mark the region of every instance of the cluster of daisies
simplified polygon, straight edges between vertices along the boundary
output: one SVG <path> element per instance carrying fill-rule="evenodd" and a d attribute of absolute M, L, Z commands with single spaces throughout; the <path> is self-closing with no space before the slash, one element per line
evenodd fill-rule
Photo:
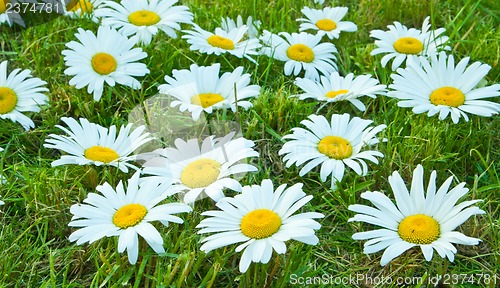
<path fill-rule="evenodd" d="M 166 226 L 170 223 L 183 223 L 182 219 L 173 214 L 192 212 L 194 202 L 205 197 L 213 199 L 220 211 L 203 211 L 202 215 L 209 216 L 198 224 L 199 234 L 216 233 L 202 240 L 203 244 L 200 249 L 207 252 L 217 248 L 235 243 L 245 242 L 236 248 L 237 253 L 244 249 L 240 264 L 240 271 L 245 272 L 251 262 L 268 263 L 273 250 L 281 254 L 286 252 L 285 241 L 292 239 L 310 244 L 318 244 L 318 239 L 313 232 L 321 227 L 314 219 L 324 217 L 318 213 L 294 213 L 311 200 L 302 190 L 302 184 L 296 184 L 288 188 L 284 184 L 275 189 L 270 179 L 264 179 L 261 185 L 243 186 L 233 175 L 258 171 L 256 167 L 247 163 L 249 158 L 258 157 L 258 152 L 253 149 L 255 143 L 242 137 L 235 138 L 233 133 L 220 138 L 209 136 L 199 143 L 197 138 L 188 140 L 176 139 L 174 146 L 156 150 L 151 153 L 140 169 L 132 163 L 142 154 L 132 155 L 135 150 L 153 139 L 143 125 L 131 131 L 132 123 L 117 130 L 115 126 L 105 128 L 82 118 L 78 121 L 72 118 L 62 117 L 67 127 L 57 125 L 66 135 L 51 134 L 46 138 L 44 146 L 67 152 L 60 159 L 53 162 L 52 166 L 72 164 L 84 165 L 89 164 L 114 166 L 126 173 L 130 168 L 136 171 L 125 186 L 121 181 L 115 188 L 106 183 L 95 188 L 101 194 L 89 193 L 83 204 L 74 204 L 70 210 L 74 217 L 68 226 L 81 228 L 70 235 L 69 240 L 78 244 L 91 243 L 105 237 L 118 236 L 118 252 L 127 251 L 129 262 L 135 264 L 138 258 L 139 234 L 156 253 L 164 253 L 162 236 L 150 222 L 157 221 Z M 242 193 L 232 197 L 224 197 L 225 188 Z M 182 201 L 177 203 L 173 195 L 179 195 Z"/>
<path fill-rule="evenodd" d="M 439 114 L 440 121 L 450 115 L 455 124 L 462 117 L 468 122 L 467 113 L 488 117 L 500 112 L 500 104 L 482 99 L 500 95 L 500 85 L 477 87 L 491 67 L 465 58 L 456 64 L 453 56 L 445 53 L 449 49 L 443 27 L 432 31 L 427 17 L 421 29 L 408 28 L 397 22 L 388 26 L 389 31 L 375 30 L 371 32 L 377 47 L 371 55 L 386 54 L 381 60 L 382 67 L 392 60 L 393 83 L 386 87 L 371 75 L 339 74 L 336 62 L 337 50 L 333 42 L 341 33 L 358 31 L 354 23 L 342 20 L 349 10 L 345 7 L 303 8 L 298 33 L 261 31 L 262 22 L 251 18 L 222 19 L 221 26 L 210 32 L 193 23 L 194 18 L 188 7 L 176 4 L 176 0 L 123 0 L 119 2 L 98 0 L 74 0 L 65 6 L 65 14 L 75 19 L 86 17 L 100 24 L 96 32 L 80 28 L 62 52 L 67 69 L 63 72 L 70 77 L 69 84 L 92 94 L 94 101 L 100 101 L 106 85 L 118 84 L 138 90 L 142 85 L 138 78 L 151 73 L 142 61 L 148 57 L 141 47 L 150 45 L 160 32 L 175 39 L 182 25 L 193 25 L 193 30 L 182 30 L 182 38 L 190 44 L 190 49 L 201 53 L 234 56 L 257 64 L 258 57 L 265 56 L 284 62 L 283 74 L 298 76 L 293 83 L 305 93 L 295 95 L 299 100 L 312 99 L 327 105 L 332 102 L 348 101 L 361 111 L 367 109 L 359 97 L 387 96 L 399 99 L 399 107 L 413 107 L 413 113 Z M 63 154 L 52 166 L 73 164 L 80 165 L 113 166 L 125 173 L 136 171 L 129 180 L 114 187 L 106 183 L 95 188 L 100 193 L 89 193 L 83 203 L 73 205 L 69 211 L 74 215 L 68 226 L 79 228 L 68 237 L 77 244 L 92 243 L 104 237 L 118 237 L 118 252 L 127 251 L 129 262 L 135 264 L 139 256 L 139 234 L 156 253 L 164 253 L 162 234 L 151 223 L 157 221 L 166 226 L 170 223 L 184 223 L 178 214 L 193 212 L 195 202 L 206 197 L 213 200 L 218 210 L 202 211 L 204 218 L 197 226 L 199 234 L 212 234 L 202 240 L 201 250 L 206 252 L 240 242 L 234 251 L 242 253 L 239 268 L 244 273 L 252 262 L 268 263 L 274 251 L 278 254 L 286 253 L 285 242 L 292 239 L 314 246 L 319 241 L 315 233 L 321 226 L 316 220 L 325 216 L 314 212 L 295 213 L 313 198 L 302 191 L 302 184 L 274 186 L 271 180 L 265 179 L 259 184 L 244 186 L 239 181 L 242 174 L 259 171 L 248 162 L 259 156 L 253 141 L 231 134 L 221 137 L 210 136 L 203 139 L 177 139 L 173 146 L 156 150 L 141 156 L 136 151 L 155 138 L 144 126 L 103 127 L 86 119 L 63 118 L 64 125 L 56 125 L 64 134 L 49 134 L 43 147 L 60 150 Z M 485 212 L 472 205 L 480 200 L 456 202 L 468 192 L 463 182 L 450 190 L 451 176 L 436 190 L 436 171 L 432 172 L 426 190 L 423 183 L 423 166 L 414 169 L 410 192 L 397 171 L 388 177 L 397 204 L 381 192 L 365 192 L 360 196 L 376 206 L 352 205 L 348 208 L 357 214 L 349 221 L 359 221 L 383 227 L 377 230 L 355 233 L 353 239 L 366 240 L 364 252 L 368 254 L 384 250 L 381 261 L 382 266 L 412 247 L 420 246 L 426 260 L 431 260 L 434 251 L 452 261 L 457 250 L 452 244 L 476 245 L 479 241 L 454 230 L 471 216 Z M 321 182 L 330 181 L 330 188 L 335 189 L 349 169 L 362 176 L 368 175 L 368 161 L 376 165 L 383 154 L 369 148 L 389 140 L 378 136 L 387 126 L 383 124 L 373 125 L 373 121 L 345 114 L 333 114 L 329 119 L 322 115 L 311 115 L 284 137 L 287 141 L 279 151 L 286 166 L 302 166 L 299 175 L 303 176 L 319 166 Z M 253 98 L 260 96 L 260 86 L 251 83 L 251 76 L 240 66 L 231 71 L 221 71 L 221 65 L 217 63 L 210 66 L 191 65 L 188 69 L 174 70 L 164 77 L 165 83 L 158 87 L 160 93 L 173 97 L 171 106 L 190 114 L 195 122 L 203 115 L 223 110 L 251 109 Z M 46 82 L 31 76 L 30 71 L 16 69 L 7 76 L 7 61 L 0 63 L 0 118 L 18 122 L 28 131 L 35 124 L 24 112 L 37 112 L 48 103 Z M 235 192 L 235 197 L 225 196 L 228 190 Z"/>

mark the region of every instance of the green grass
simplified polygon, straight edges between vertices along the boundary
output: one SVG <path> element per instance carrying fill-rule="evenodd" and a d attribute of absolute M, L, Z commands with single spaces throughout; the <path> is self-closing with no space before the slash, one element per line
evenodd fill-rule
<path fill-rule="evenodd" d="M 347 113 L 389 126 L 382 134 L 389 141 L 376 146 L 385 156 L 379 165 L 370 164 L 370 173 L 362 178 L 349 170 L 337 191 L 332 191 L 328 183 L 320 183 L 318 172 L 312 172 L 303 177 L 298 176 L 299 167 L 286 168 L 277 153 L 283 143 L 281 138 L 308 116 L 315 113 L 320 105 L 313 101 L 302 101 L 288 97 L 299 92 L 293 84 L 293 77 L 283 76 L 283 64 L 263 56 L 256 58 L 260 65 L 230 56 L 209 56 L 191 51 L 185 40 L 168 38 L 161 32 L 145 50 L 149 54 L 145 62 L 152 73 L 140 79 L 143 88 L 137 91 L 124 87 L 106 88 L 102 100 L 94 103 L 84 89 L 78 90 L 68 84 L 70 78 L 63 73 L 65 67 L 61 51 L 65 49 L 64 44 L 75 39 L 74 34 L 79 26 L 96 31 L 98 26 L 94 22 L 59 17 L 52 19 L 28 19 L 28 29 L 0 27 L 0 61 L 9 59 L 9 72 L 15 68 L 30 69 L 34 75 L 48 82 L 50 103 L 41 113 L 30 115 L 37 127 L 28 132 L 7 120 L 0 120 L 0 144 L 5 150 L 0 156 L 0 171 L 9 181 L 0 187 L 1 199 L 6 203 L 0 210 L 0 287 L 290 287 L 292 277 L 365 277 L 402 277 L 462 274 L 496 276 L 496 285 L 500 285 L 500 149 L 500 118 L 471 117 L 470 122 L 452 123 L 450 119 L 441 121 L 397 107 L 395 100 L 385 97 L 361 99 L 367 106 L 366 112 L 360 112 L 350 105 L 342 102 L 326 106 L 319 113 L 328 117 L 334 113 Z M 269 177 L 276 185 L 283 183 L 304 183 L 304 191 L 315 197 L 304 210 L 322 212 L 326 217 L 320 220 L 322 227 L 317 233 L 321 241 L 316 247 L 289 240 L 287 254 L 272 257 L 269 264 L 252 264 L 245 275 L 238 272 L 239 254 L 234 253 L 234 245 L 205 254 L 199 250 L 201 236 L 196 234 L 201 212 L 215 207 L 209 198 L 197 203 L 193 212 L 183 217 L 186 223 L 160 229 L 164 239 L 165 255 L 157 255 L 141 240 L 139 262 L 133 266 L 128 263 L 126 255 L 117 253 L 117 239 L 107 238 L 90 245 L 76 246 L 67 239 L 73 230 L 67 226 L 71 217 L 69 206 L 80 202 L 99 185 L 108 182 L 114 187 L 120 180 L 130 177 L 113 168 L 66 166 L 51 168 L 50 163 L 59 157 L 58 152 L 42 146 L 47 134 L 60 132 L 55 127 L 63 116 L 82 117 L 104 126 L 126 124 L 131 109 L 157 93 L 157 87 L 173 69 L 186 69 L 192 64 L 209 65 L 218 61 L 226 72 L 242 65 L 252 76 L 252 82 L 262 87 L 261 95 L 253 101 L 253 109 L 237 112 L 244 136 L 256 142 L 261 157 L 253 161 L 260 171 L 243 178 L 243 184 L 256 184 Z M 396 169 L 409 184 L 411 173 L 418 163 L 424 166 L 427 180 L 431 170 L 437 170 L 439 184 L 453 174 L 455 184 L 465 181 L 470 191 L 466 200 L 485 199 L 477 205 L 488 214 L 473 217 L 459 227 L 458 231 L 483 240 L 478 246 L 457 246 L 456 259 L 452 264 L 435 254 L 432 262 L 426 262 L 419 249 L 412 249 L 383 267 L 379 265 L 381 253 L 366 255 L 362 253 L 363 242 L 350 239 L 353 233 L 370 229 L 371 225 L 346 222 L 355 214 L 346 208 L 353 203 L 369 204 L 359 196 L 363 191 L 384 191 L 392 197 L 387 177 Z M 395 20 L 418 29 L 426 15 L 432 16 L 433 28 L 446 27 L 455 59 L 467 57 L 493 66 L 486 79 L 491 84 L 500 81 L 499 53 L 500 43 L 498 7 L 495 0 L 400 1 L 390 0 L 326 1 L 337 5 L 350 7 L 346 19 L 359 25 L 356 33 L 342 33 L 340 39 L 332 41 L 339 49 L 338 63 L 341 73 L 372 74 L 383 83 L 390 83 L 390 71 L 379 66 L 381 57 L 368 55 L 375 46 L 368 32 L 374 29 L 384 29 Z M 194 14 L 196 23 L 209 31 L 219 26 L 221 16 L 251 15 L 263 21 L 262 28 L 275 32 L 297 32 L 301 7 L 314 5 L 312 0 L 227 1 L 215 0 L 182 0 Z M 488 286 L 483 279 L 480 284 L 452 284 L 441 283 L 441 287 L 496 287 L 491 280 Z M 374 287 L 368 280 L 345 286 Z M 217 119 L 234 119 L 234 114 L 214 115 Z"/>

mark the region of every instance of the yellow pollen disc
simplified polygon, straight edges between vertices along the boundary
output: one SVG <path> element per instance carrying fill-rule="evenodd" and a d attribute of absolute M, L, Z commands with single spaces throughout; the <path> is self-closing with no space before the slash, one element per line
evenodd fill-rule
<path fill-rule="evenodd" d="M 115 58 L 111 55 L 107 53 L 101 53 L 96 53 L 92 58 L 91 63 L 93 70 L 97 73 L 101 75 L 106 75 L 111 73 L 115 71 L 117 67 L 117 63 Z"/>
<path fill-rule="evenodd" d="M 335 159 L 340 160 L 348 158 L 352 155 L 353 150 L 352 146 L 349 141 L 341 137 L 335 136 L 325 136 L 318 144 L 318 148 L 319 152 L 331 158 Z"/>
<path fill-rule="evenodd" d="M 342 90 L 332 91 L 327 92 L 325 96 L 325 97 L 330 98 L 334 98 L 339 95 L 343 94 L 347 94 L 349 91 L 350 90 L 343 89 Z"/>
<path fill-rule="evenodd" d="M 84 0 L 75 0 L 71 1 L 67 4 L 66 9 L 68 11 L 72 11 L 74 12 L 80 9 L 81 9 L 81 14 L 88 13 L 92 12 L 93 8 L 92 4 L 90 1 Z"/>
<path fill-rule="evenodd" d="M 335 29 L 336 29 L 337 26 L 335 22 L 329 19 L 321 19 L 323 20 L 319 20 L 316 22 L 316 26 L 321 30 L 327 31 L 331 31 Z"/>
<path fill-rule="evenodd" d="M 191 103 L 202 107 L 205 108 L 209 107 L 215 104 L 224 100 L 225 98 L 220 95 L 221 94 L 207 93 L 203 93 L 192 97 L 191 99 Z"/>
<path fill-rule="evenodd" d="M 18 99 L 16 93 L 11 89 L 7 87 L 0 87 L 0 114 L 5 114 L 9 113 L 15 109 L 17 104 Z"/>
<path fill-rule="evenodd" d="M 143 205 L 139 204 L 129 204 L 122 207 L 116 211 L 113 217 L 113 224 L 120 228 L 125 229 L 136 225 L 142 221 L 146 215 L 148 211 Z"/>
<path fill-rule="evenodd" d="M 211 46 L 216 47 L 227 50 L 233 50 L 234 48 L 234 43 L 231 39 L 225 38 L 217 35 L 213 35 L 209 37 L 208 36 L 207 41 Z"/>
<path fill-rule="evenodd" d="M 139 11 L 132 12 L 128 17 L 129 22 L 134 25 L 139 26 L 150 26 L 155 24 L 159 22 L 161 19 L 157 13 L 147 10 L 137 10 Z"/>
<path fill-rule="evenodd" d="M 402 37 L 397 40 L 393 45 L 394 49 L 398 52 L 404 54 L 416 54 L 420 53 L 423 49 L 423 43 L 419 40 L 415 38 L 411 37 Z"/>
<path fill-rule="evenodd" d="M 313 61 L 315 57 L 313 50 L 307 46 L 303 44 L 297 44 L 290 46 L 287 50 L 287 57 L 293 60 L 303 62 L 309 63 Z"/>
<path fill-rule="evenodd" d="M 181 182 L 186 186 L 190 188 L 201 188 L 206 187 L 215 182 L 218 178 L 220 171 L 221 165 L 216 161 L 211 159 L 203 158 L 190 163 L 184 169 L 181 174 Z"/>
<path fill-rule="evenodd" d="M 1 14 L 5 13 L 7 8 L 6 5 L 6 4 L 10 2 L 7 0 L 8 1 L 4 0 L 0 0 L 0 14 Z"/>
<path fill-rule="evenodd" d="M 258 209 L 248 213 L 242 218 L 240 226 L 241 232 L 246 236 L 255 239 L 261 239 L 269 237 L 277 232 L 281 226 L 282 222 L 280 217 L 273 211 L 268 209 Z"/>
<path fill-rule="evenodd" d="M 453 87 L 445 86 L 433 91 L 430 96 L 430 102 L 435 105 L 444 105 L 452 107 L 458 107 L 464 104 L 465 100 L 465 95 L 458 89 Z"/>
<path fill-rule="evenodd" d="M 401 238 L 402 239 L 407 242 L 417 244 L 429 244 L 433 242 L 439 238 L 440 232 L 440 225 L 436 220 L 429 216 L 422 214 L 417 214 L 408 216 L 402 220 L 399 224 L 398 229 L 398 233 Z"/>
<path fill-rule="evenodd" d="M 105 163 L 109 163 L 119 158 L 119 155 L 112 149 L 107 147 L 99 146 L 94 146 L 85 150 L 84 154 L 85 158 L 86 158 L 93 161 L 97 161 Z"/>

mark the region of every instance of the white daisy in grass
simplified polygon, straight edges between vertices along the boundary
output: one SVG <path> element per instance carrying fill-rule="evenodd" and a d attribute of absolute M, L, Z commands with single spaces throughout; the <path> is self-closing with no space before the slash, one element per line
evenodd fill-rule
<path fill-rule="evenodd" d="M 23 7 L 21 3 L 25 3 L 25 1 L 11 0 L 0 0 L 0 27 L 2 24 L 6 24 L 11 27 L 15 24 L 25 27 L 25 23 L 21 16 Z"/>
<path fill-rule="evenodd" d="M 145 64 L 136 62 L 148 56 L 141 48 L 134 48 L 135 43 L 112 28 L 100 26 L 96 36 L 92 31 L 79 28 L 75 35 L 80 42 L 72 41 L 66 44 L 67 50 L 62 51 L 66 65 L 70 67 L 63 72 L 67 75 L 74 76 L 69 82 L 70 85 L 76 86 L 77 89 L 81 89 L 86 86 L 88 94 L 93 93 L 93 99 L 98 102 L 102 95 L 104 87 L 104 82 L 111 86 L 115 86 L 116 83 L 130 87 L 134 89 L 141 89 L 141 83 L 133 77 L 138 76 L 143 76 L 150 73 Z"/>
<path fill-rule="evenodd" d="M 361 111 L 365 111 L 366 107 L 358 98 L 363 96 L 367 96 L 372 98 L 376 98 L 376 95 L 385 95 L 386 91 L 386 85 L 380 84 L 377 79 L 372 78 L 371 75 L 362 75 L 356 76 L 352 73 L 350 73 L 344 77 L 340 76 L 338 72 L 333 72 L 329 77 L 321 76 L 320 82 L 305 78 L 297 78 L 294 83 L 306 93 L 304 93 L 297 96 L 301 99 L 311 98 L 328 103 L 342 101 L 348 101 Z"/>
<path fill-rule="evenodd" d="M 449 191 L 453 177 L 449 177 L 436 191 L 436 171 L 432 171 L 425 195 L 423 179 L 424 169 L 419 164 L 413 173 L 411 188 L 409 192 L 403 180 L 396 170 L 388 179 L 396 200 L 396 205 L 385 195 L 377 191 L 361 193 L 361 197 L 371 202 L 376 208 L 360 204 L 350 205 L 348 209 L 357 213 L 350 221 L 359 221 L 382 227 L 376 230 L 355 233 L 352 237 L 356 240 L 368 240 L 364 246 L 364 253 L 371 254 L 385 249 L 381 259 L 381 265 L 385 265 L 409 249 L 416 246 L 420 247 L 427 262 L 433 258 L 433 249 L 443 258 L 447 257 L 450 261 L 454 261 L 454 255 L 458 250 L 451 244 L 476 245 L 482 240 L 466 236 L 455 229 L 473 215 L 486 213 L 477 207 L 470 206 L 482 200 L 466 201 L 456 205 L 457 201 L 468 193 L 468 189 L 464 187 L 466 183 L 461 183 Z"/>
<path fill-rule="evenodd" d="M 90 18 L 93 22 L 98 23 L 99 19 L 94 13 L 95 10 L 99 8 L 103 4 L 105 0 L 72 0 L 67 3 L 67 5 L 65 0 L 61 0 L 60 3 L 64 7 L 63 11 L 64 15 L 74 19 L 83 18 Z"/>
<path fill-rule="evenodd" d="M 224 197 L 223 189 L 228 188 L 237 192 L 241 191 L 241 185 L 237 180 L 232 178 L 237 174 L 251 172 L 255 172 L 259 169 L 247 163 L 247 158 L 255 157 L 259 156 L 258 152 L 253 149 L 255 143 L 242 137 L 227 141 L 227 139 L 223 141 L 210 136 L 204 139 L 200 147 L 197 139 L 191 139 L 186 142 L 180 138 L 175 141 L 175 147 L 154 151 L 160 154 L 163 159 L 154 159 L 144 164 L 143 173 L 162 178 L 167 182 L 173 181 L 173 185 L 169 188 L 169 194 L 184 193 L 184 203 L 193 203 L 205 195 L 216 201 Z M 154 166 L 150 164 L 154 162 Z"/>
<path fill-rule="evenodd" d="M 153 180 L 143 181 L 139 186 L 139 172 L 136 172 L 128 181 L 127 187 L 120 181 L 115 189 L 106 183 L 95 188 L 102 194 L 89 193 L 83 204 L 76 204 L 71 206 L 70 211 L 73 215 L 72 220 L 67 226 L 80 228 L 69 236 L 69 240 L 79 245 L 87 242 L 92 243 L 104 237 L 111 237 L 118 236 L 118 252 L 121 253 L 127 250 L 128 259 L 131 264 L 135 264 L 138 258 L 139 250 L 139 242 L 138 235 L 145 239 L 149 246 L 157 253 L 165 253 L 162 236 L 150 222 L 157 221 L 168 227 L 169 222 L 181 224 L 183 220 L 174 214 L 191 212 L 193 208 L 181 203 L 158 204 L 165 199 L 162 193 L 159 182 Z"/>
<path fill-rule="evenodd" d="M 238 15 L 236 21 L 230 18 L 231 17 L 222 18 L 221 28 L 225 31 L 228 32 L 236 28 L 240 28 L 246 25 L 248 29 L 245 36 L 249 38 L 258 38 L 259 36 L 259 30 L 261 23 L 261 21 L 257 20 L 253 20 L 252 16 L 248 16 L 246 23 L 243 22 L 243 19 L 241 15 Z"/>
<path fill-rule="evenodd" d="M 102 25 L 110 26 L 117 29 L 126 36 L 130 36 L 136 43 L 150 45 L 153 36 L 157 34 L 159 30 L 163 31 L 170 37 L 177 38 L 176 31 L 181 29 L 180 24 L 183 23 L 191 24 L 193 19 L 193 15 L 187 6 L 180 5 L 175 7 L 177 0 L 124 0 L 119 3 L 112 1 L 105 1 L 105 7 L 96 11 L 96 15 L 102 18 Z"/>
<path fill-rule="evenodd" d="M 315 3 L 319 4 L 323 4 L 325 0 L 314 0 Z"/>
<path fill-rule="evenodd" d="M 72 118 L 62 117 L 61 120 L 70 128 L 68 129 L 59 125 L 55 126 L 64 131 L 68 135 L 62 135 L 50 134 L 45 140 L 44 147 L 61 150 L 69 154 L 61 156 L 59 160 L 53 161 L 51 165 L 56 166 L 71 164 L 83 165 L 92 164 L 98 166 L 107 165 L 116 167 L 127 174 L 129 167 L 135 170 L 139 169 L 128 161 L 135 161 L 136 156 L 131 154 L 142 145 L 152 140 L 149 133 L 143 133 L 146 126 L 140 126 L 132 131 L 132 123 L 121 127 L 117 135 L 116 126 L 112 125 L 109 129 L 90 122 L 86 119 L 80 117 L 79 122 Z"/>
<path fill-rule="evenodd" d="M 312 212 L 293 214 L 312 199 L 311 195 L 306 196 L 302 189 L 303 184 L 299 183 L 287 188 L 287 184 L 282 184 L 275 190 L 271 180 L 265 178 L 260 185 L 244 186 L 241 194 L 221 199 L 216 205 L 222 211 L 206 211 L 201 214 L 210 217 L 202 220 L 196 228 L 202 228 L 198 234 L 215 233 L 203 239 L 200 250 L 207 252 L 229 245 L 244 242 L 235 248 L 236 253 L 244 250 L 239 265 L 239 270 L 243 273 L 247 271 L 251 262 L 268 263 L 274 250 L 277 254 L 284 254 L 286 250 L 285 241 L 293 239 L 311 245 L 316 245 L 319 241 L 314 232 L 322 226 L 315 219 L 324 217 L 323 214 Z"/>
<path fill-rule="evenodd" d="M 280 155 L 284 155 L 283 160 L 288 168 L 293 164 L 298 166 L 308 162 L 298 173 L 301 177 L 317 166 L 321 164 L 320 177 L 322 182 L 326 181 L 329 175 L 331 175 L 331 188 L 335 190 L 337 181 L 341 182 L 343 178 L 346 166 L 350 167 L 353 170 L 359 175 L 365 176 L 369 170 L 365 160 L 378 164 L 378 157 L 384 156 L 381 152 L 370 150 L 360 151 L 365 147 L 379 143 L 379 139 L 375 138 L 376 134 L 386 128 L 386 125 L 379 125 L 375 127 L 368 127 L 374 121 L 353 117 L 351 120 L 349 114 L 332 114 L 330 124 L 324 116 L 310 115 L 307 119 L 300 122 L 309 129 L 297 128 L 292 128 L 293 133 L 285 136 L 283 138 L 292 140 L 285 143 L 278 153 Z"/>
<path fill-rule="evenodd" d="M 45 105 L 48 101 L 47 96 L 41 93 L 50 91 L 45 86 L 47 83 L 38 78 L 31 76 L 30 70 L 22 70 L 18 68 L 13 70 L 10 74 L 7 74 L 7 67 L 8 61 L 4 61 L 0 63 L 0 119 L 8 119 L 14 122 L 19 122 L 27 131 L 35 126 L 33 121 L 27 116 L 22 113 L 27 112 L 40 112 L 40 105 Z"/>
<path fill-rule="evenodd" d="M 284 71 L 285 75 L 297 75 L 303 70 L 305 70 L 305 77 L 314 80 L 319 80 L 319 72 L 324 75 L 328 75 L 337 70 L 337 66 L 335 62 L 336 58 L 333 53 L 337 52 L 335 45 L 331 43 L 320 43 L 322 36 L 309 34 L 305 32 L 299 34 L 295 33 L 290 34 L 285 32 L 274 34 L 264 30 L 261 40 L 265 45 L 262 49 L 262 53 L 277 60 L 285 62 Z"/>
<path fill-rule="evenodd" d="M 247 109 L 252 107 L 252 103 L 247 100 L 260 94 L 260 86 L 256 85 L 250 85 L 250 74 L 243 74 L 243 67 L 238 67 L 232 72 L 227 72 L 219 77 L 220 65 L 221 64 L 217 63 L 210 66 L 199 66 L 195 64 L 191 65 L 189 70 L 172 70 L 172 77 L 166 75 L 164 80 L 168 83 L 159 86 L 159 92 L 170 95 L 177 99 L 171 102 L 172 107 L 178 106 L 181 112 L 187 111 L 191 112 L 194 120 L 198 120 L 202 112 L 211 113 L 216 109 L 231 109 L 234 113 L 238 106 Z"/>
<path fill-rule="evenodd" d="M 301 22 L 299 29 L 300 31 L 311 30 L 315 30 L 318 34 L 322 36 L 326 35 L 330 39 L 339 38 L 341 31 L 349 32 L 353 32 L 357 31 L 357 26 L 353 22 L 345 21 L 341 21 L 348 11 L 348 7 L 326 7 L 322 9 L 313 9 L 305 6 L 301 11 L 305 16 L 307 18 L 300 18 L 296 20 Z"/>
<path fill-rule="evenodd" d="M 430 30 L 429 17 L 426 17 L 423 23 L 422 30 L 412 28 L 408 29 L 407 27 L 396 21 L 393 25 L 388 25 L 389 31 L 376 30 L 370 31 L 370 37 L 376 38 L 375 45 L 378 47 L 372 51 L 370 55 L 385 54 L 382 58 L 381 63 L 384 68 L 388 62 L 394 58 L 391 68 L 394 72 L 406 59 L 410 59 L 417 55 L 428 56 L 437 54 L 439 50 L 449 50 L 450 46 L 444 46 L 444 43 L 448 40 L 447 36 L 441 35 L 445 32 L 445 28 L 441 28 L 434 30 Z"/>
<path fill-rule="evenodd" d="M 242 59 L 244 57 L 255 63 L 258 63 L 250 56 L 259 54 L 257 51 L 261 46 L 258 39 L 252 38 L 244 39 L 249 29 L 245 24 L 239 27 L 235 27 L 227 31 L 219 27 L 213 32 L 206 31 L 194 23 L 194 30 L 182 30 L 186 34 L 182 36 L 190 45 L 190 50 L 196 50 L 202 53 L 219 55 L 228 53 Z"/>
<path fill-rule="evenodd" d="M 9 16 L 6 12 L 7 10 L 6 4 L 10 2 L 7 0 L 0 0 L 0 25 L 6 23 L 10 26 L 12 26 Z"/>
<path fill-rule="evenodd" d="M 500 84 L 495 84 L 491 86 L 477 87 L 491 68 L 489 65 L 474 61 L 468 68 L 469 56 L 463 59 L 455 65 L 454 56 L 441 52 L 438 56 L 434 55 L 428 59 L 424 57 L 419 57 L 408 63 L 405 69 L 398 69 L 396 74 L 391 75 L 393 82 L 389 87 L 392 91 L 388 92 L 388 96 L 400 99 L 397 106 L 404 107 L 413 107 L 412 111 L 417 114 L 426 112 L 429 117 L 439 113 L 439 119 L 443 120 L 450 115 L 454 123 L 457 123 L 462 116 L 467 122 L 469 118 L 466 113 L 487 117 L 500 113 L 500 104 L 482 99 L 500 96 Z"/>

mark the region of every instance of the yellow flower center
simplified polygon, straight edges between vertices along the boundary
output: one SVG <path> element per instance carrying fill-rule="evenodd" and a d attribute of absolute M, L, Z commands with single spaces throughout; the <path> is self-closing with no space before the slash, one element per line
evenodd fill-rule
<path fill-rule="evenodd" d="M 458 89 L 453 87 L 445 86 L 433 91 L 430 96 L 430 102 L 435 105 L 444 105 L 452 107 L 457 107 L 463 105 L 465 101 L 465 95 Z"/>
<path fill-rule="evenodd" d="M 6 4 L 10 2 L 7 0 L 0 0 L 0 14 L 6 13 L 5 12 L 7 8 L 6 9 Z"/>
<path fill-rule="evenodd" d="M 139 11 L 132 12 L 128 17 L 129 22 L 134 25 L 139 26 L 150 26 L 155 24 L 159 22 L 161 19 L 157 13 L 147 10 L 137 10 Z"/>
<path fill-rule="evenodd" d="M 65 10 L 75 12 L 81 9 L 81 14 L 88 13 L 92 12 L 93 8 L 93 6 L 91 2 L 86 0 L 73 0 L 68 3 Z"/>
<path fill-rule="evenodd" d="M 93 161 L 97 161 L 105 163 L 109 163 L 119 158 L 119 156 L 116 151 L 110 148 L 101 146 L 94 146 L 85 150 L 84 153 L 85 158 L 86 158 Z"/>
<path fill-rule="evenodd" d="M 191 103 L 202 107 L 205 108 L 209 107 L 215 104 L 224 100 L 226 98 L 223 98 L 220 94 L 208 93 L 203 93 L 192 97 L 191 99 Z"/>
<path fill-rule="evenodd" d="M 120 228 L 125 229 L 136 225 L 142 221 L 146 215 L 148 211 L 147 211 L 146 207 L 140 204 L 129 204 L 124 206 L 117 210 L 113 216 L 113 224 Z"/>
<path fill-rule="evenodd" d="M 343 94 L 347 94 L 349 91 L 350 90 L 343 89 L 341 90 L 333 91 L 333 90 L 326 93 L 325 97 L 330 98 L 334 98 L 339 95 Z"/>
<path fill-rule="evenodd" d="M 9 113 L 15 109 L 17 104 L 18 99 L 16 93 L 11 89 L 7 87 L 0 87 L 0 114 L 5 114 Z"/>
<path fill-rule="evenodd" d="M 400 53 L 405 54 L 416 54 L 420 53 L 423 49 L 423 43 L 419 40 L 413 37 L 402 37 L 397 40 L 393 45 L 395 50 Z"/>
<path fill-rule="evenodd" d="M 313 61 L 315 57 L 313 50 L 307 46 L 303 44 L 294 44 L 296 45 L 291 45 L 287 50 L 287 57 L 293 60 L 303 62 L 309 63 Z"/>
<path fill-rule="evenodd" d="M 115 58 L 111 55 L 107 53 L 99 52 L 101 53 L 96 53 L 92 58 L 91 63 L 93 70 L 97 73 L 101 75 L 106 75 L 111 73 L 115 71 L 117 67 L 117 63 Z"/>
<path fill-rule="evenodd" d="M 439 238 L 440 232 L 440 225 L 436 220 L 429 216 L 422 214 L 417 214 L 408 216 L 402 220 L 399 224 L 398 229 L 398 233 L 401 238 L 402 239 L 407 242 L 417 244 L 429 244 L 433 242 Z"/>
<path fill-rule="evenodd" d="M 352 155 L 353 150 L 352 146 L 349 141 L 341 137 L 335 136 L 325 136 L 318 144 L 318 148 L 319 152 L 331 158 L 335 159 L 340 160 L 348 158 Z"/>
<path fill-rule="evenodd" d="M 242 219 L 240 225 L 241 232 L 246 236 L 255 239 L 261 239 L 266 238 L 272 235 L 278 231 L 281 226 L 282 222 L 280 217 L 273 211 L 268 209 L 257 209 L 246 214 Z"/>
<path fill-rule="evenodd" d="M 321 30 L 327 31 L 331 31 L 335 29 L 336 29 L 337 26 L 335 22 L 329 19 L 321 19 L 316 22 L 316 26 Z"/>
<path fill-rule="evenodd" d="M 210 159 L 204 158 L 195 161 L 187 165 L 184 169 L 181 174 L 181 182 L 186 186 L 190 188 L 201 188 L 206 187 L 215 182 L 218 178 L 220 171 L 221 165 L 217 161 Z"/>
<path fill-rule="evenodd" d="M 208 36 L 207 41 L 211 46 L 216 47 L 227 50 L 233 50 L 234 48 L 234 43 L 231 39 L 225 38 L 217 35 L 213 35 L 209 37 Z"/>

